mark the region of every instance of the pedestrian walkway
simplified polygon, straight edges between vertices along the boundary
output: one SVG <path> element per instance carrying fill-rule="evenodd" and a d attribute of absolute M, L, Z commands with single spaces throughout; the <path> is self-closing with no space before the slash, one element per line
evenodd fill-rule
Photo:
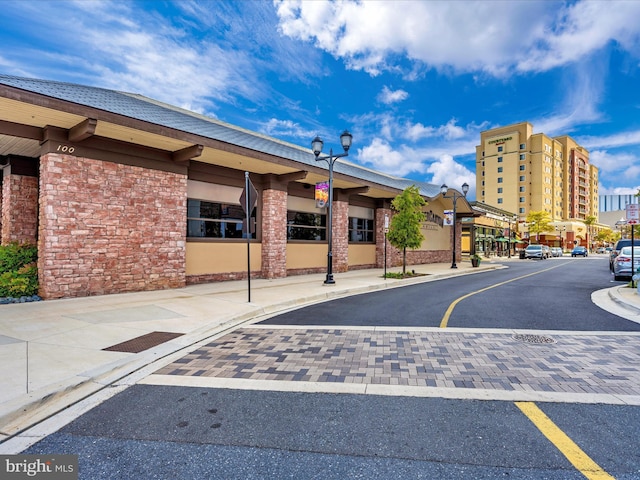
<path fill-rule="evenodd" d="M 575 376 L 568 358 L 563 367 L 545 354 L 544 363 L 557 378 L 533 380 L 537 369 L 523 364 L 520 372 L 511 372 L 515 380 L 505 379 L 499 364 L 511 370 L 516 358 L 499 357 L 491 345 L 519 353 L 523 363 L 530 362 L 553 345 L 529 345 L 512 336 L 521 332 L 464 331 L 408 330 L 384 332 L 378 329 L 303 330 L 267 329 L 252 324 L 278 312 L 334 298 L 505 267 L 511 259 L 504 258 L 481 262 L 479 269 L 460 261 L 456 270 L 447 263 L 409 267 L 422 275 L 402 280 L 384 279 L 382 269 L 360 270 L 335 274 L 336 285 L 323 285 L 324 274 L 299 276 L 273 280 L 252 279 L 250 303 L 246 280 L 190 286 L 180 289 L 6 305 L 0 306 L 0 360 L 3 366 L 0 382 L 0 442 L 143 368 L 153 365 L 149 382 L 177 380 L 176 372 L 185 367 L 184 381 L 226 379 L 232 370 L 241 374 L 234 381 L 257 384 L 264 380 L 257 375 L 282 375 L 275 368 L 285 367 L 292 371 L 276 378 L 277 388 L 324 389 L 348 384 L 371 393 L 378 387 L 407 392 L 419 387 L 422 394 L 448 396 L 457 391 L 475 391 L 489 399 L 494 394 L 540 391 L 559 394 L 577 382 L 560 378 Z M 638 372 L 629 370 L 618 377 L 592 378 L 592 389 L 583 393 L 591 395 L 612 395 L 607 401 L 636 403 Z M 282 345 L 257 345 L 258 353 L 243 366 L 226 359 L 217 359 L 206 376 L 199 371 L 208 369 L 214 343 L 222 340 L 237 349 L 245 348 L 237 338 L 264 337 L 266 342 L 276 341 Z M 634 290 L 616 287 L 593 297 L 598 305 L 631 320 L 640 321 L 640 299 Z M 633 334 L 617 335 L 608 333 L 605 338 L 612 344 L 601 371 L 613 372 L 617 365 L 640 365 L 637 357 L 639 337 Z M 550 334 L 581 355 L 574 365 L 604 362 L 606 354 L 589 353 L 588 335 Z M 287 349 L 299 347 L 282 340 L 290 335 L 293 339 L 320 334 L 307 357 L 291 355 Z M 431 355 L 424 356 L 408 349 L 401 360 L 393 358 L 398 342 L 426 349 Z M 470 355 L 453 359 L 453 349 L 446 346 L 462 341 L 468 343 Z M 335 350 L 335 345 L 346 339 L 359 345 Z M 206 352 L 201 360 L 194 359 L 191 350 Z M 312 352 L 326 350 L 320 359 Z M 359 364 L 343 365 L 357 359 Z M 276 355 L 278 348 L 287 356 Z M 208 367 L 197 367 L 198 360 Z"/>
<path fill-rule="evenodd" d="M 583 332 L 552 332 L 538 334 L 472 329 L 404 328 L 400 330 L 387 328 L 328 328 L 253 326 L 238 329 L 193 351 L 146 378 L 142 383 L 237 388 L 261 388 L 271 390 L 321 391 L 394 395 L 439 396 L 453 398 L 622 404 L 640 405 L 640 333 L 620 333 L 594 334 Z"/>

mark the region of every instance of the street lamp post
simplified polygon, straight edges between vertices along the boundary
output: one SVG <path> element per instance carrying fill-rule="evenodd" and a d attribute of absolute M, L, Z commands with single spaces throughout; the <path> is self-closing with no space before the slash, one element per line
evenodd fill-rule
<path fill-rule="evenodd" d="M 448 186 L 444 183 L 440 188 L 440 190 L 443 198 L 448 198 L 453 199 L 453 234 L 452 263 L 451 268 L 457 268 L 456 261 L 456 205 L 458 198 L 466 197 L 466 195 L 469 189 L 469 185 L 465 182 L 462 186 L 462 190 L 464 195 L 459 195 L 455 190 L 450 197 L 445 194 L 448 192 Z"/>
<path fill-rule="evenodd" d="M 327 239 L 328 243 L 327 266 L 326 278 L 324 282 L 325 285 L 335 284 L 332 269 L 332 214 L 333 192 L 333 168 L 335 160 L 348 155 L 348 151 L 351 146 L 352 140 L 352 136 L 346 129 L 340 137 L 342 147 L 345 152 L 334 155 L 331 147 L 329 155 L 320 156 L 323 146 L 323 140 L 317 135 L 312 142 L 312 150 L 315 156 L 316 161 L 327 161 L 329 169 L 329 195 L 327 211 Z"/>
<path fill-rule="evenodd" d="M 564 226 L 556 226 L 555 228 L 559 233 L 561 245 L 561 247 L 564 253 L 564 239 L 562 233 L 566 231 L 566 226 L 562 225 Z"/>
<path fill-rule="evenodd" d="M 620 231 L 621 239 L 624 238 L 624 232 L 625 234 L 624 227 L 626 224 L 627 223 L 625 218 L 623 217 L 621 217 L 615 224 L 616 229 L 619 229 Z"/>

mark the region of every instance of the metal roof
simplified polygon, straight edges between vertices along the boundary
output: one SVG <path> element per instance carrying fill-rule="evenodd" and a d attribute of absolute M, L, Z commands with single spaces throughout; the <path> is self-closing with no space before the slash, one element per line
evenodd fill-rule
<path fill-rule="evenodd" d="M 317 162 L 311 150 L 251 131 L 193 112 L 136 94 L 63 82 L 19 77 L 0 74 L 0 83 L 11 87 L 119 115 L 238 146 L 308 165 L 327 168 L 326 162 Z M 339 159 L 334 164 L 334 171 L 348 176 L 400 190 L 416 184 L 423 196 L 434 197 L 439 194 L 439 186 L 398 177 L 379 172 Z"/>

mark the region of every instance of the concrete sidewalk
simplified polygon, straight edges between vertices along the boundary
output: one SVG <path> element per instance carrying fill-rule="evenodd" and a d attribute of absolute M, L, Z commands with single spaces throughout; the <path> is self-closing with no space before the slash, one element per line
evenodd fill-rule
<path fill-rule="evenodd" d="M 383 269 L 353 271 L 334 275 L 337 284 L 329 286 L 323 284 L 324 274 L 297 276 L 274 280 L 255 279 L 251 281 L 251 302 L 248 302 L 247 280 L 190 286 L 182 289 L 58 300 L 23 304 L 4 305 L 0 307 L 0 360 L 3 366 L 0 381 L 0 442 L 20 432 L 154 362 L 210 338 L 285 310 L 338 297 L 442 279 L 455 275 L 475 274 L 491 269 L 502 268 L 514 259 L 498 258 L 482 262 L 479 268 L 472 268 L 469 262 L 460 262 L 457 269 L 451 269 L 449 263 L 413 266 L 409 268 L 426 275 L 403 280 L 383 279 Z M 640 321 L 640 299 L 635 290 L 617 286 L 594 294 L 593 301 L 603 308 L 635 321 Z"/>

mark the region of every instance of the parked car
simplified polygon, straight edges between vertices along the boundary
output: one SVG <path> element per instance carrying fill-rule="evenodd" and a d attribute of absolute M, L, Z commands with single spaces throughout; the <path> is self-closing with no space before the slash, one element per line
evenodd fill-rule
<path fill-rule="evenodd" d="M 614 272 L 613 271 L 613 262 L 616 257 L 619 253 L 622 248 L 626 246 L 631 246 L 631 239 L 622 239 L 617 241 L 610 253 L 609 259 L 609 263 L 610 271 Z M 634 242 L 634 246 L 639 243 Z"/>
<path fill-rule="evenodd" d="M 634 267 L 631 266 L 632 258 L 632 246 L 622 247 L 622 248 L 614 260 L 613 265 L 613 269 L 614 279 L 617 281 L 627 278 L 631 278 L 633 274 L 637 272 L 637 270 L 640 266 L 640 246 L 633 246 L 633 259 Z"/>
<path fill-rule="evenodd" d="M 546 257 L 543 251 L 542 245 L 529 245 L 525 248 L 524 252 L 525 252 L 524 258 L 528 259 L 531 258 L 545 259 Z"/>
<path fill-rule="evenodd" d="M 551 253 L 553 257 L 559 257 L 563 256 L 563 253 L 562 248 L 558 247 L 551 247 Z"/>
<path fill-rule="evenodd" d="M 581 256 L 586 257 L 588 256 L 588 252 L 585 246 L 575 246 L 571 252 L 571 256 L 574 257 Z"/>
<path fill-rule="evenodd" d="M 600 254 L 605 253 L 606 253 L 605 247 L 599 247 L 596 249 L 596 253 Z"/>
<path fill-rule="evenodd" d="M 551 258 L 551 251 L 550 247 L 546 245 L 542 245 L 542 249 L 543 253 L 545 259 Z"/>

